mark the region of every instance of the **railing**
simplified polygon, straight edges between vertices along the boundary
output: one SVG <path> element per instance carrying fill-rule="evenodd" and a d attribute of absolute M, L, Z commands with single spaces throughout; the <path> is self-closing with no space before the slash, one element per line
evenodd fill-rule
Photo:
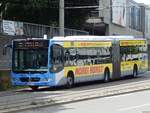
<path fill-rule="evenodd" d="M 59 36 L 59 29 L 61 28 L 55 27 L 44 25 L 35 24 L 23 22 L 23 24 L 21 21 L 21 25 L 18 21 L 17 25 L 19 26 L 19 23 L 21 27 L 16 29 L 15 34 L 12 26 L 14 22 L 12 21 L 10 21 L 10 25 L 7 25 L 7 23 L 5 25 L 5 30 L 4 32 L 3 25 L 2 21 L 0 21 L 0 69 L 3 70 L 7 70 L 5 69 L 9 70 L 11 67 L 11 56 L 12 50 L 7 51 L 7 55 L 4 56 L 2 53 L 3 53 L 3 49 L 5 44 L 11 44 L 11 41 L 15 38 L 40 38 L 44 36 L 45 34 L 49 37 L 47 38 L 52 38 L 54 36 Z M 73 35 L 88 35 L 88 32 L 78 30 L 70 29 L 65 28 L 64 30 L 65 32 L 65 36 L 70 35 L 68 36 Z M 9 35 L 12 34 L 14 35 Z M 9 21 L 8 23 L 9 24 Z"/>
<path fill-rule="evenodd" d="M 58 27 L 54 27 L 46 25 L 35 24 L 31 23 L 23 22 L 23 26 L 22 31 L 23 31 L 23 35 L 20 36 L 30 37 L 34 37 L 38 38 L 39 36 L 39 38 L 44 36 L 45 34 L 49 37 L 51 38 L 51 37 L 55 36 L 59 36 L 59 32 L 60 28 Z M 72 29 L 65 28 L 64 31 L 65 36 L 76 35 L 88 35 L 89 33 L 85 31 Z M 0 33 L 6 34 L 5 33 L 3 30 L 2 21 L 0 21 Z M 15 36 L 18 36 L 16 33 Z"/>

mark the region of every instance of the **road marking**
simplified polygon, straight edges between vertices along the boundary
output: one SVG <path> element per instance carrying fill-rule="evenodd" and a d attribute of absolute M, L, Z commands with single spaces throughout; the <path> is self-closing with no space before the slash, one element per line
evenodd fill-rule
<path fill-rule="evenodd" d="M 144 104 L 135 106 L 124 108 L 119 109 L 118 111 L 125 111 L 134 109 L 143 107 L 150 106 L 150 103 L 146 103 L 148 104 Z"/>
<path fill-rule="evenodd" d="M 129 94 L 125 94 L 115 95 L 107 97 L 105 98 L 111 99 L 123 97 L 130 96 L 134 94 L 132 93 L 127 93 Z M 137 93 L 136 91 L 135 93 Z"/>

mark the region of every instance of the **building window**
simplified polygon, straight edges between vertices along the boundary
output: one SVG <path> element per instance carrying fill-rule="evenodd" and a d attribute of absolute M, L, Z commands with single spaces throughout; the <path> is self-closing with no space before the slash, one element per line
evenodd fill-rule
<path fill-rule="evenodd" d="M 129 21 L 129 27 L 136 30 L 141 31 L 142 30 L 141 25 L 141 20 L 142 22 L 141 17 L 141 8 L 139 6 L 135 6 L 135 4 L 131 4 L 131 6 L 129 10 L 129 19 L 130 23 Z"/>

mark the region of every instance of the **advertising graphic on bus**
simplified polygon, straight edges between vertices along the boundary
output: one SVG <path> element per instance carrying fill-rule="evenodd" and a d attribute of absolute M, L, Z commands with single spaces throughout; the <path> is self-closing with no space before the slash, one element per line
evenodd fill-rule
<path fill-rule="evenodd" d="M 135 38 L 131 36 L 68 36 L 62 38 L 56 37 L 49 39 L 24 39 L 18 40 L 20 39 L 13 40 L 13 48 L 12 67 L 11 80 L 13 85 L 30 86 L 34 90 L 41 86 L 56 86 L 65 85 L 68 87 L 72 87 L 75 83 L 91 81 L 98 80 L 104 80 L 104 82 L 108 82 L 110 80 L 118 79 L 130 75 L 135 77 L 142 73 L 146 72 L 148 69 L 147 40 L 140 38 Z"/>

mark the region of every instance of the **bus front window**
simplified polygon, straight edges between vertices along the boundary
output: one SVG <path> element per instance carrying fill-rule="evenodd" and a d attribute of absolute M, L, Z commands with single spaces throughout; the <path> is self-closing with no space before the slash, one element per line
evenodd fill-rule
<path fill-rule="evenodd" d="M 48 49 L 44 48 L 46 49 L 17 49 L 14 51 L 14 55 L 13 62 L 14 60 L 13 66 L 13 70 L 16 71 L 46 71 L 48 67 L 47 64 L 48 66 Z"/>
<path fill-rule="evenodd" d="M 50 72 L 58 72 L 62 70 L 63 68 L 63 48 L 59 45 L 55 44 L 51 46 L 51 59 L 50 57 L 52 66 L 50 70 L 52 71 Z"/>

